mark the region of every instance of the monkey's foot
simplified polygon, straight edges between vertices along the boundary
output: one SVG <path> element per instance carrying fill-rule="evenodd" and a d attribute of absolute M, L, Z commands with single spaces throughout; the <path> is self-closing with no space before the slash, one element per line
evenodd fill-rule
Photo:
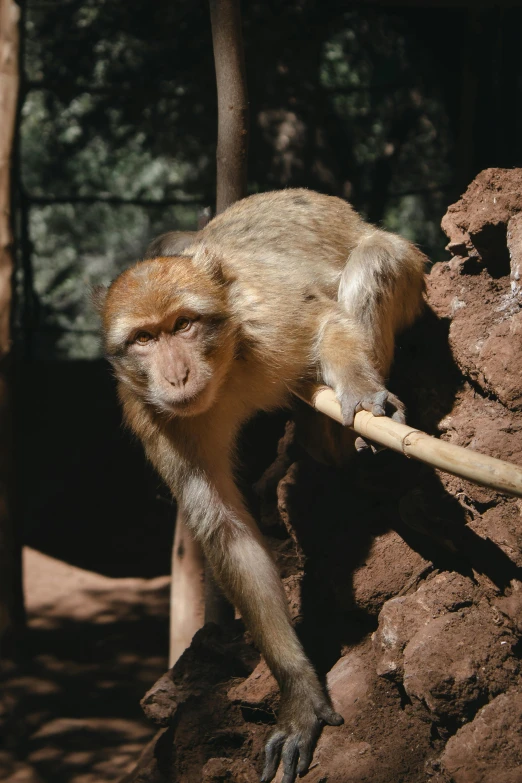
<path fill-rule="evenodd" d="M 350 390 L 338 395 L 341 406 L 344 426 L 352 426 L 357 412 L 365 410 L 370 412 L 376 416 L 388 416 L 400 423 L 405 423 L 405 407 L 399 399 L 385 388 L 376 390 L 372 390 L 361 392 Z"/>
<path fill-rule="evenodd" d="M 344 721 L 342 716 L 335 712 L 325 699 L 318 705 L 313 705 L 311 701 L 306 703 L 301 700 L 294 700 L 293 702 L 282 704 L 280 721 L 265 746 L 265 763 L 260 783 L 270 783 L 275 776 L 281 760 L 284 774 L 281 783 L 294 783 L 297 775 L 301 776 L 305 775 L 311 762 L 314 749 L 324 725 L 340 726 Z"/>

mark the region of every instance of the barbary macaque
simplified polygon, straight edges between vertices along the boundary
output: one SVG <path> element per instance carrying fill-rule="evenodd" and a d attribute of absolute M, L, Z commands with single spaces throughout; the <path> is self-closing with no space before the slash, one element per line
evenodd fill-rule
<path fill-rule="evenodd" d="M 253 518 L 249 514 L 234 480 L 235 443 L 241 426 L 258 411 L 272 410 L 289 403 L 290 389 L 305 380 L 315 380 L 331 386 L 339 399 L 345 425 L 352 425 L 356 411 L 365 410 L 404 421 L 403 404 L 384 386 L 392 360 L 396 333 L 411 324 L 421 309 L 426 257 L 408 241 L 366 223 L 346 202 L 301 188 L 254 195 L 238 202 L 193 234 L 165 234 L 153 243 L 148 257 L 122 273 L 106 291 L 101 306 L 106 354 L 115 369 L 126 423 L 142 441 L 147 455 L 179 502 L 187 525 L 201 545 L 223 591 L 240 612 L 280 686 L 281 698 L 279 721 L 267 744 L 262 782 L 272 781 L 282 760 L 285 783 L 307 772 L 322 724 L 341 725 L 343 718 L 335 712 L 293 629 L 278 572 Z"/>

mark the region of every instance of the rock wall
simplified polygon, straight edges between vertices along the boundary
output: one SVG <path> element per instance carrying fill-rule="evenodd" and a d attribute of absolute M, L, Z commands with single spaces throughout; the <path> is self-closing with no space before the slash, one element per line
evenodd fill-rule
<path fill-rule="evenodd" d="M 278 561 L 298 631 L 314 663 L 327 680 L 334 706 L 346 719 L 342 728 L 324 728 L 307 779 L 311 783 L 522 783 L 522 535 L 521 502 L 386 452 L 358 454 L 349 470 L 337 471 L 314 463 L 297 445 L 293 424 L 288 423 L 276 459 L 256 484 L 253 503 Z M 399 344 L 391 386 L 409 405 L 409 422 L 446 440 L 522 464 L 522 170 L 484 170 L 442 220 L 452 259 L 435 265 L 428 279 L 428 309 L 424 318 Z M 200 631 L 183 657 L 143 700 L 147 714 L 162 728 L 127 781 L 193 783 L 255 783 L 261 766 L 263 745 L 275 719 L 278 697 L 274 681 L 238 624 L 228 635 L 209 625 Z"/>

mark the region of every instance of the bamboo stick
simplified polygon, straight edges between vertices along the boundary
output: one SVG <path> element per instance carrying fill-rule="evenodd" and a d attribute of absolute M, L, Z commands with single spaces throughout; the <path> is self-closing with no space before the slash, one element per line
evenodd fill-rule
<path fill-rule="evenodd" d="M 385 416 L 377 417 L 365 410 L 356 414 L 352 429 L 363 437 L 441 470 L 501 492 L 522 497 L 522 467 L 480 453 L 472 450 L 442 441 L 410 426 L 398 423 Z M 309 384 L 293 391 L 298 396 L 317 410 L 342 423 L 341 409 L 333 390 L 328 387 Z"/>

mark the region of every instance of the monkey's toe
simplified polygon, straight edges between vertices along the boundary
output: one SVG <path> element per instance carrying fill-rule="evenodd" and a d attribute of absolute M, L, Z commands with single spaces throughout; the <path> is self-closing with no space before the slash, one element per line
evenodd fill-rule
<path fill-rule="evenodd" d="M 370 447 L 370 444 L 366 440 L 361 437 L 357 437 L 355 441 L 355 447 L 356 451 L 361 452 L 367 451 Z"/>
<path fill-rule="evenodd" d="M 339 726 L 344 724 L 344 718 L 338 713 L 328 704 L 324 704 L 321 708 L 317 710 L 317 714 L 320 719 L 326 724 L 332 726 Z"/>
<path fill-rule="evenodd" d="M 265 763 L 260 783 L 270 783 L 276 775 L 280 761 L 283 768 L 283 775 L 281 783 L 295 783 L 296 777 L 305 775 L 311 763 L 313 752 L 322 728 L 322 722 L 315 717 L 311 724 L 305 727 L 294 727 L 287 732 L 277 729 L 269 739 L 265 748 Z"/>
<path fill-rule="evenodd" d="M 401 400 L 392 393 L 388 393 L 387 406 L 387 410 L 386 415 L 390 416 L 395 421 L 402 424 L 406 424 L 405 407 Z"/>
<path fill-rule="evenodd" d="M 363 410 L 370 412 L 375 416 L 382 416 L 386 415 L 386 407 L 389 395 L 388 390 L 384 389 L 364 397 L 357 403 L 355 411 L 356 413 Z"/>
<path fill-rule="evenodd" d="M 286 737 L 285 731 L 277 729 L 270 737 L 265 747 L 265 761 L 263 771 L 260 779 L 261 783 L 270 783 L 274 778 L 278 768 L 282 750 Z"/>
<path fill-rule="evenodd" d="M 283 769 L 283 775 L 281 783 L 295 783 L 296 777 L 305 775 L 311 763 L 314 749 L 324 724 L 335 726 L 341 725 L 344 721 L 341 715 L 335 712 L 325 700 L 321 704 L 316 704 L 313 712 L 305 710 L 299 717 L 293 717 L 289 722 L 285 721 L 276 728 L 270 737 L 265 747 L 265 762 L 261 778 L 261 783 L 270 783 L 274 778 L 281 761 Z"/>
<path fill-rule="evenodd" d="M 343 418 L 343 422 L 345 426 L 352 426 L 356 413 L 365 410 L 370 412 L 376 416 L 384 416 L 386 413 L 385 408 L 388 397 L 388 393 L 386 389 L 378 389 L 377 391 L 363 392 L 358 393 L 350 392 L 342 394 L 340 398 L 341 407 Z"/>
<path fill-rule="evenodd" d="M 369 411 L 375 416 L 386 416 L 403 425 L 406 421 L 405 414 L 405 407 L 398 397 L 384 389 L 365 394 L 346 393 L 340 396 L 340 400 L 344 426 L 352 426 L 357 412 L 364 410 Z M 355 448 L 359 453 L 370 448 L 374 454 L 382 451 L 385 447 L 373 444 L 361 437 L 357 437 L 355 441 Z"/>

